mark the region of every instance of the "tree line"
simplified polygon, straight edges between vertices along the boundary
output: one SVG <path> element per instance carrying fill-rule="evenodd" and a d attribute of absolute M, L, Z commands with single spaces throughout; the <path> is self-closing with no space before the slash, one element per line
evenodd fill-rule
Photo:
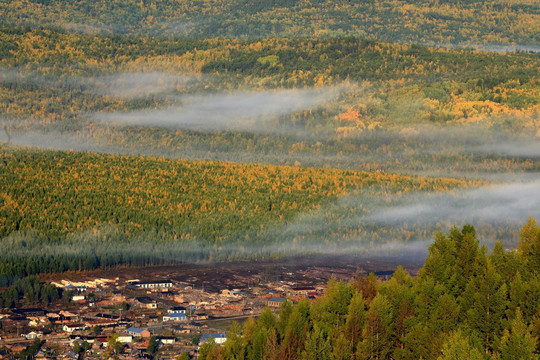
<path fill-rule="evenodd" d="M 503 3 L 486 0 L 472 2 L 461 0 L 443 1 L 373 0 L 361 2 L 342 0 L 332 2 L 317 0 L 304 1 L 276 0 L 261 2 L 249 0 L 233 0 L 224 2 L 215 0 L 187 1 L 163 0 L 159 1 L 145 0 L 134 2 L 123 0 L 78 1 L 67 3 L 60 0 L 33 0 L 29 1 L 11 1 L 2 5 L 3 14 L 2 23 L 33 26 L 61 26 L 71 31 L 107 34 L 139 34 L 154 36 L 169 36 L 179 34 L 201 38 L 232 37 L 244 38 L 257 37 L 334 37 L 351 36 L 406 43 L 467 44 L 538 44 L 538 6 L 533 3 L 524 1 Z"/>

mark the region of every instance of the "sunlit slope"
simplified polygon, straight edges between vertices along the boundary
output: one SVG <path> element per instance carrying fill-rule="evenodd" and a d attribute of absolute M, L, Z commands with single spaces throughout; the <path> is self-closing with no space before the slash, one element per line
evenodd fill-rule
<path fill-rule="evenodd" d="M 514 117 L 513 130 L 525 130 L 530 133 L 540 101 L 538 69 L 540 65 L 540 54 L 517 53 L 501 54 L 474 51 L 438 49 L 421 46 L 400 45 L 352 39 L 273 39 L 242 41 L 225 39 L 221 40 L 162 39 L 127 36 L 93 36 L 54 30 L 34 30 L 18 28 L 0 28 L 0 99 L 4 104 L 0 109 L 1 118 L 15 120 L 10 128 L 27 128 L 38 121 L 43 127 L 64 130 L 82 126 L 95 112 L 120 112 L 164 108 L 182 104 L 186 100 L 181 96 L 238 91 L 340 87 L 342 97 L 336 100 L 330 96 L 324 109 L 280 120 L 307 127 L 312 134 L 333 128 L 338 136 L 347 136 L 352 130 L 387 129 L 422 124 L 472 123 L 493 122 L 491 117 L 502 116 Z M 120 80 L 130 81 L 130 88 L 115 89 Z"/>
<path fill-rule="evenodd" d="M 540 54 L 523 53 L 500 54 L 476 51 L 439 49 L 414 45 L 398 45 L 350 38 L 318 39 L 197 40 L 182 38 L 151 38 L 129 35 L 124 36 L 73 34 L 60 30 L 4 27 L 0 29 L 0 122 L 7 131 L 0 131 L 0 140 L 16 143 L 79 150 L 103 151 L 198 159 L 206 159 L 310 166 L 393 171 L 403 173 L 455 175 L 534 171 L 540 169 L 538 153 L 540 94 Z M 271 108 L 263 111 L 262 104 Z"/>
<path fill-rule="evenodd" d="M 414 191 L 446 191 L 450 189 L 468 187 L 469 182 L 451 179 L 434 179 L 387 174 L 279 166 L 171 160 L 155 158 L 84 153 L 26 150 L 2 147 L 0 166 L 0 184 L 1 197 L 0 236 L 4 237 L 13 233 L 31 230 L 51 238 L 60 238 L 72 233 L 107 225 L 120 227 L 126 235 L 135 236 L 139 233 L 157 230 L 167 231 L 171 239 L 178 240 L 192 237 L 209 243 L 231 240 L 237 236 L 259 231 L 263 227 L 290 220 L 298 213 L 311 210 L 346 193 L 365 188 L 374 193 L 391 193 Z"/>
<path fill-rule="evenodd" d="M 143 265 L 189 261 L 257 259 L 273 256 L 287 256 L 334 251 L 350 253 L 337 237 L 351 238 L 352 246 L 379 239 L 381 243 L 393 240 L 381 238 L 377 229 L 367 229 L 366 235 L 358 235 L 360 224 L 348 223 L 361 214 L 369 214 L 369 208 L 409 193 L 443 192 L 475 186 L 481 183 L 449 179 L 435 179 L 375 173 L 279 166 L 171 160 L 157 158 L 21 149 L 3 146 L 0 152 L 0 286 L 8 284 L 18 277 L 45 272 L 86 269 L 124 264 Z M 347 194 L 357 197 L 358 206 L 335 209 L 332 203 Z M 317 229 L 329 229 L 322 236 Z M 297 244 L 297 239 L 304 239 L 308 242 Z"/>
<path fill-rule="evenodd" d="M 348 35 L 358 37 L 366 37 L 384 41 L 447 44 L 506 44 L 539 45 L 540 23 L 538 3 L 533 0 L 431 1 L 392 0 L 348 1 L 309 0 L 305 1 L 277 0 L 268 1 L 238 0 L 219 1 L 215 0 L 191 1 L 184 0 L 136 1 L 125 0 L 75 1 L 53 0 L 28 0 L 8 1 L 0 2 L 1 21 L 5 24 L 39 26 L 60 26 L 71 30 L 95 33 L 139 33 L 156 35 L 171 34 L 205 37 L 331 37 Z"/>

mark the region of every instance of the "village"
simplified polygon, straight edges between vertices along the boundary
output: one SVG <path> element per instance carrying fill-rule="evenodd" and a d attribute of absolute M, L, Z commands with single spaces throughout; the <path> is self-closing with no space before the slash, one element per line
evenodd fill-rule
<path fill-rule="evenodd" d="M 241 323 L 250 317 L 256 317 L 267 307 L 276 312 L 284 301 L 295 303 L 302 299 L 313 301 L 324 294 L 324 289 L 329 278 L 350 279 L 358 269 L 352 266 L 335 268 L 313 266 L 303 270 L 287 268 L 265 268 L 259 271 L 251 270 L 234 270 L 226 280 L 213 281 L 203 276 L 171 276 L 167 278 L 167 270 L 142 272 L 143 278 L 128 278 L 129 270 L 116 277 L 99 277 L 74 280 L 77 276 L 49 281 L 62 290 L 63 298 L 45 307 L 18 307 L 14 309 L 3 309 L 0 315 L 0 359 L 19 359 L 21 354 L 26 354 L 35 359 L 61 359 L 104 358 L 133 359 L 175 359 L 184 354 L 184 358 L 197 358 L 199 348 L 204 342 L 213 341 L 219 344 L 226 341 L 228 328 L 234 320 Z M 202 270 L 199 275 L 211 275 L 210 271 Z M 149 278 L 153 273 L 157 278 Z"/>

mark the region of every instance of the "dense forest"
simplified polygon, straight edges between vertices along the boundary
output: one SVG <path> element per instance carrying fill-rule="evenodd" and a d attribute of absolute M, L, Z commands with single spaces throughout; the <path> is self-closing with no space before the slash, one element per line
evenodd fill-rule
<path fill-rule="evenodd" d="M 185 158 L 256 162 L 389 171 L 404 173 L 457 174 L 538 171 L 539 165 L 535 145 L 538 134 L 538 112 L 540 101 L 538 82 L 539 54 L 519 53 L 500 54 L 466 50 L 447 50 L 415 45 L 398 45 L 351 38 L 313 39 L 198 40 L 187 38 L 158 38 L 129 35 L 101 35 L 75 34 L 59 29 L 37 29 L 3 26 L 0 32 L 0 112 L 4 128 L 0 140 L 40 146 L 54 138 L 59 149 L 106 151 Z M 223 109 L 224 101 L 232 105 Z"/>
<path fill-rule="evenodd" d="M 326 251 L 353 245 L 359 251 L 365 251 L 361 243 L 375 240 L 383 243 L 411 237 L 411 233 L 404 233 L 394 238 L 382 238 L 376 225 L 344 224 L 357 216 L 364 216 L 390 202 L 392 197 L 405 198 L 409 194 L 440 193 L 480 186 L 485 182 L 438 178 L 429 178 L 370 172 L 200 161 L 186 161 L 74 152 L 31 150 L 2 147 L 0 162 L 0 255 L 0 285 L 9 284 L 19 277 L 47 272 L 91 269 L 96 267 L 122 264 L 143 265 L 150 263 L 172 263 L 182 261 L 251 259 Z M 327 242 L 320 242 L 316 228 L 321 218 L 327 218 Z M 359 205 L 336 208 L 334 202 L 347 197 L 358 197 Z M 430 231 L 418 225 L 415 231 L 425 236 Z M 328 242 L 330 237 L 344 237 L 343 242 Z M 331 222 L 343 223 L 336 228 Z"/>
<path fill-rule="evenodd" d="M 521 220 L 528 215 L 538 217 L 540 105 L 539 5 L 530 0 L 432 1 L 380 0 L 367 2 L 303 0 L 246 1 L 118 0 L 104 1 L 0 0 L 0 287 L 14 283 L 22 297 L 24 277 L 41 273 L 114 266 L 172 263 L 179 261 L 227 261 L 311 254 L 343 253 L 380 254 L 423 253 L 434 233 L 455 224 L 473 223 L 487 245 L 501 238 L 506 246 L 515 246 Z M 516 46 L 516 51 L 501 53 L 473 49 L 478 45 L 493 46 Z M 25 144 L 42 149 L 24 149 Z"/>
<path fill-rule="evenodd" d="M 229 329 L 227 342 L 223 346 L 210 342 L 201 347 L 199 360 L 220 359 L 333 359 L 392 359 L 485 360 L 489 359 L 512 360 L 531 360 L 540 358 L 540 228 L 534 219 L 530 218 L 521 231 L 517 249 L 506 249 L 499 241 L 489 255 L 486 248 L 479 246 L 474 227 L 467 225 L 460 230 L 454 226 L 448 234 L 438 233 L 429 248 L 429 254 L 417 278 L 413 278 L 399 266 L 390 280 L 382 282 L 373 275 L 358 276 L 348 283 L 333 280 L 329 282 L 324 296 L 313 302 L 303 300 L 294 306 L 285 300 L 276 316 L 267 308 L 258 319 L 251 318 L 241 326 L 235 324 Z"/>
<path fill-rule="evenodd" d="M 486 0 L 475 1 L 459 0 L 423 1 L 401 0 L 373 0 L 358 2 L 346 0 L 331 1 L 325 0 L 270 0 L 266 1 L 240 0 L 221 1 L 213 0 L 190 1 L 184 0 L 142 0 L 137 2 L 126 0 L 73 1 L 57 0 L 2 0 L 0 4 L 1 23 L 20 26 L 60 26 L 71 31 L 94 33 L 132 33 L 146 35 L 180 35 L 205 38 L 224 37 L 250 38 L 255 37 L 335 37 L 350 36 L 402 43 L 458 44 L 467 45 L 490 44 L 519 44 L 525 47 L 534 46 L 538 49 L 540 29 L 540 7 L 535 0 L 516 0 L 508 1 Z"/>

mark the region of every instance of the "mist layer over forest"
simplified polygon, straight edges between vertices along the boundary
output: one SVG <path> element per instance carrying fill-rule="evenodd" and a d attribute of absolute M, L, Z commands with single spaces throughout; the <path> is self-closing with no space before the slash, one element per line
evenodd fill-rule
<path fill-rule="evenodd" d="M 529 215 L 540 219 L 540 119 L 538 29 L 538 5 L 530 2 L 454 2 L 435 8 L 434 4 L 402 2 L 401 7 L 382 2 L 361 4 L 310 2 L 304 4 L 203 1 L 193 4 L 178 2 L 66 2 L 52 1 L 3 2 L 0 26 L 0 189 L 2 284 L 10 284 L 15 278 L 45 271 L 77 270 L 122 264 L 142 265 L 180 261 L 240 260 L 315 254 L 405 255 L 425 257 L 427 245 L 438 231 L 472 222 L 482 243 L 492 246 L 497 240 L 514 247 L 520 227 Z M 284 8 L 302 8 L 297 18 L 284 17 Z M 389 26 L 397 17 L 403 26 Z M 199 14 L 214 9 L 204 20 Z"/>

